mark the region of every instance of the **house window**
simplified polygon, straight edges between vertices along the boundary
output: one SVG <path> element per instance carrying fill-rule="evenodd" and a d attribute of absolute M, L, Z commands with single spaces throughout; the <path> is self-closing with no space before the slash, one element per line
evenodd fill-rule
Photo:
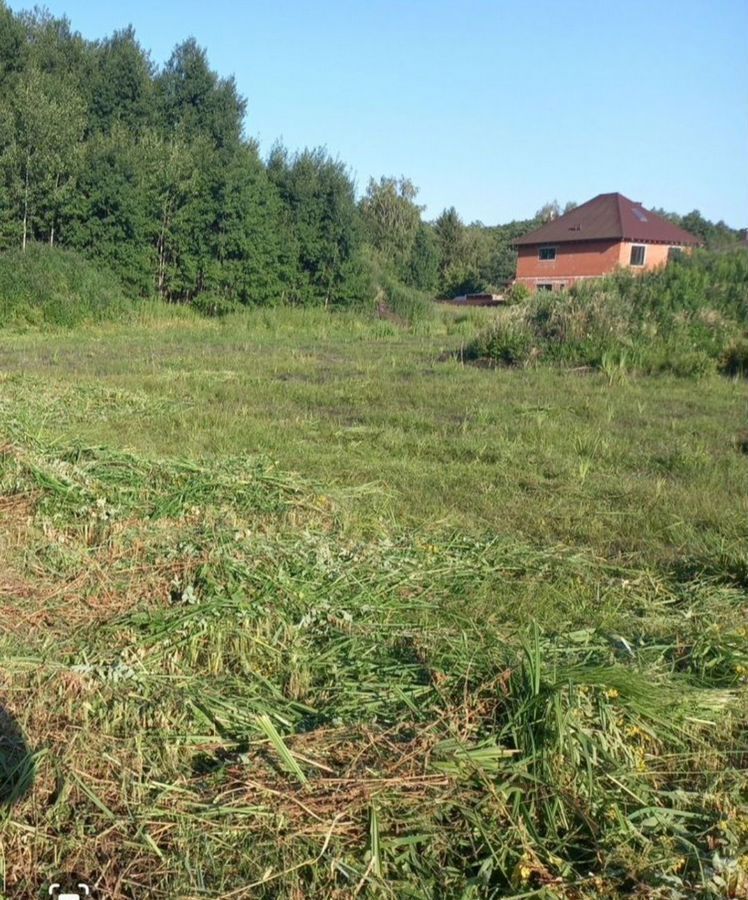
<path fill-rule="evenodd" d="M 645 246 L 641 245 L 632 245 L 631 249 L 630 264 L 632 266 L 643 266 L 645 261 Z"/>
<path fill-rule="evenodd" d="M 553 283 L 537 283 L 537 291 L 553 291 Z"/>
<path fill-rule="evenodd" d="M 539 247 L 539 259 L 548 261 L 551 260 L 555 260 L 556 256 L 556 247 Z"/>
<path fill-rule="evenodd" d="M 672 246 L 668 248 L 668 260 L 671 261 L 681 259 L 683 256 L 683 248 L 679 246 Z"/>

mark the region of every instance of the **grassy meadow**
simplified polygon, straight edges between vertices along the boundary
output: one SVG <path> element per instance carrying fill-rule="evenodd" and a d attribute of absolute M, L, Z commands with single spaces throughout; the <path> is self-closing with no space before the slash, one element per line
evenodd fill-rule
<path fill-rule="evenodd" d="M 378 897 L 742 897 L 748 892 L 747 697 L 748 657 L 748 382 L 711 373 L 698 378 L 553 368 L 494 368 L 467 363 L 465 349 L 502 312 L 445 310 L 410 327 L 353 313 L 269 308 L 211 320 L 146 307 L 131 321 L 57 331 L 5 332 L 0 340 L 0 688 L 6 736 L 0 772 L 0 897 L 42 897 L 52 876 L 73 875 L 111 898 Z"/>

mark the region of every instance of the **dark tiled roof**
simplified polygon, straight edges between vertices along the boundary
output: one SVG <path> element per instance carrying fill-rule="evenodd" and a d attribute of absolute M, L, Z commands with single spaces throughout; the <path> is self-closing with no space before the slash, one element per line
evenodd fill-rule
<path fill-rule="evenodd" d="M 684 245 L 697 245 L 701 243 L 700 239 L 618 193 L 601 194 L 513 242 L 518 245 L 590 240 L 626 240 Z"/>

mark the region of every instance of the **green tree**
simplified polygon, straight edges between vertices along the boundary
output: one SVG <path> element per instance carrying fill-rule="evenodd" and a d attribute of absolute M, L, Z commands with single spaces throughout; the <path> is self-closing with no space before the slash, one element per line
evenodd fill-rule
<path fill-rule="evenodd" d="M 132 27 L 128 27 L 99 42 L 92 51 L 95 62 L 93 74 L 88 83 L 89 129 L 94 132 L 101 131 L 107 132 L 119 123 L 132 131 L 140 131 L 144 128 L 155 123 L 154 72 L 152 63 L 137 41 Z"/>
<path fill-rule="evenodd" d="M 440 266 L 440 256 L 439 243 L 433 227 L 425 224 L 421 223 L 416 234 L 409 262 L 409 267 L 406 277 L 406 283 L 426 293 L 434 293 L 439 289 Z"/>
<path fill-rule="evenodd" d="M 146 190 L 149 172 L 142 138 L 123 125 L 115 124 L 109 133 L 95 134 L 87 141 L 75 196 L 68 208 L 69 215 L 64 230 L 65 241 L 69 246 L 102 260 L 133 291 L 144 296 L 154 292 L 156 251 L 153 245 L 151 217 L 153 213 Z"/>
<path fill-rule="evenodd" d="M 18 19 L 25 31 L 24 70 L 34 68 L 58 82 L 65 82 L 80 95 L 85 95 L 84 87 L 92 75 L 93 56 L 92 45 L 84 40 L 79 33 L 73 31 L 70 21 L 66 17 L 56 18 L 45 8 L 35 7 L 32 11 L 20 13 Z"/>
<path fill-rule="evenodd" d="M 421 223 L 421 213 L 423 208 L 414 203 L 419 190 L 407 178 L 381 177 L 378 182 L 371 178 L 361 203 L 362 221 L 367 241 L 378 251 L 401 279 L 407 279 L 415 244 Z"/>
<path fill-rule="evenodd" d="M 4 2 L 0 1 L 0 102 L 5 103 L 9 97 L 15 84 L 15 80 L 23 70 L 26 63 L 26 31 L 22 23 L 7 7 Z"/>
<path fill-rule="evenodd" d="M 439 242 L 442 269 L 442 273 L 458 264 L 462 258 L 465 235 L 465 226 L 455 208 L 451 206 L 449 209 L 445 209 L 437 219 L 434 225 L 435 233 Z"/>
<path fill-rule="evenodd" d="M 458 294 L 475 289 L 479 276 L 475 256 L 475 236 L 469 232 L 454 207 L 443 211 L 434 224 L 435 233 L 438 241 L 440 260 L 440 276 L 439 283 L 440 291 L 446 295 Z"/>
<path fill-rule="evenodd" d="M 337 304 L 359 299 L 361 288 L 361 269 L 359 255 L 361 242 L 359 217 L 352 181 L 343 163 L 330 157 L 324 149 L 306 150 L 291 157 L 283 147 L 275 147 L 267 164 L 270 178 L 277 187 L 285 208 L 284 218 L 295 246 L 296 282 L 292 297 L 299 302 Z"/>
<path fill-rule="evenodd" d="M 222 79 L 209 67 L 206 51 L 191 38 L 176 47 L 165 67 L 155 80 L 162 125 L 168 134 L 178 134 L 188 140 L 199 137 L 207 138 L 218 149 L 235 148 L 241 140 L 246 103 L 239 95 L 233 78 Z"/>
<path fill-rule="evenodd" d="M 695 236 L 700 238 L 709 249 L 723 250 L 732 248 L 740 242 L 740 231 L 729 227 L 724 221 L 714 222 L 707 219 L 696 209 L 679 218 L 678 225 Z"/>
<path fill-rule="evenodd" d="M 149 242 L 155 253 L 154 287 L 159 296 L 168 300 L 185 300 L 191 298 L 190 283 L 194 283 L 194 261 L 201 248 L 189 245 L 188 240 L 194 236 L 196 204 L 199 200 L 197 192 L 199 176 L 195 147 L 180 137 L 166 138 L 153 132 L 148 132 L 141 143 L 142 195 L 148 214 Z"/>
<path fill-rule="evenodd" d="M 63 206 L 72 193 L 80 159 L 81 143 L 85 122 L 85 108 L 79 95 L 63 80 L 56 79 L 33 67 L 24 74 L 11 101 L 7 142 L 2 149 L 3 173 L 20 228 L 20 243 L 24 251 L 30 239 L 46 239 L 54 245 L 56 228 Z"/>
<path fill-rule="evenodd" d="M 284 231 L 282 204 L 276 187 L 270 180 L 254 145 L 248 144 L 237 153 L 217 188 L 216 196 L 219 213 L 213 232 L 215 236 L 212 252 L 218 264 L 211 288 L 230 299 L 249 304 L 275 303 L 288 298 L 288 285 L 293 282 L 294 257 Z"/>
<path fill-rule="evenodd" d="M 562 209 L 557 199 L 555 199 L 546 203 L 536 212 L 534 217 L 538 222 L 540 224 L 544 224 L 558 218 L 562 213 Z"/>

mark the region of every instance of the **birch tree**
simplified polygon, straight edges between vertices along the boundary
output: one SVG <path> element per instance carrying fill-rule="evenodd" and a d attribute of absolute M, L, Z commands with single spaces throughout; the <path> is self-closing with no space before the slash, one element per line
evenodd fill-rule
<path fill-rule="evenodd" d="M 11 104 L 11 133 L 2 156 L 6 169 L 7 181 L 20 222 L 21 247 L 25 251 L 29 240 L 45 238 L 53 245 L 61 209 L 73 190 L 80 159 L 81 143 L 85 125 L 85 108 L 78 94 L 64 83 L 32 68 L 22 78 Z"/>

